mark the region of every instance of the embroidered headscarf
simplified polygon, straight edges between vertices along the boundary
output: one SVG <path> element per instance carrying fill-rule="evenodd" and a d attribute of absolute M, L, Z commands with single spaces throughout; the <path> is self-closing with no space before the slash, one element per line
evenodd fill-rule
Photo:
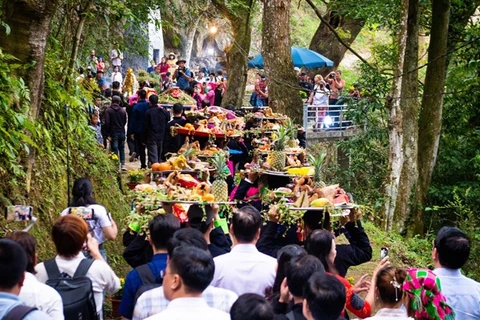
<path fill-rule="evenodd" d="M 418 320 L 428 319 L 443 320 L 455 320 L 455 315 L 453 309 L 446 303 L 446 299 L 441 292 L 441 286 L 439 278 L 431 271 L 427 269 L 411 269 L 407 271 L 407 276 L 403 286 L 404 291 L 410 299 L 410 303 L 409 307 L 414 310 L 414 318 Z"/>

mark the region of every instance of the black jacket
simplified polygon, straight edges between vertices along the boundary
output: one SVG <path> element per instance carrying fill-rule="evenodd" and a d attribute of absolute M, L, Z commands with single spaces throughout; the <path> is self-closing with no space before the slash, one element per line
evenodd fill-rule
<path fill-rule="evenodd" d="M 370 261 L 372 257 L 372 248 L 368 237 L 365 232 L 360 220 L 357 220 L 357 223 L 350 222 L 345 225 L 345 234 L 350 244 L 340 244 L 336 246 L 337 255 L 334 264 L 340 276 L 345 277 L 349 267 L 358 265 Z M 280 248 L 289 244 L 300 244 L 296 235 L 296 228 L 293 227 L 288 230 L 285 237 L 282 236 L 283 233 L 282 228 L 278 223 L 268 221 L 262 229 L 257 245 L 257 249 L 261 252 L 275 258 Z"/>
<path fill-rule="evenodd" d="M 288 317 L 287 314 L 291 313 L 293 319 L 296 320 L 306 320 L 306 319 L 303 315 L 303 303 L 293 304 L 294 305 L 283 303 L 278 303 L 274 304 L 274 311 L 275 315 L 274 320 L 289 320 L 290 314 Z"/>
<path fill-rule="evenodd" d="M 145 114 L 145 118 L 143 127 L 144 137 L 144 141 L 164 141 L 167 125 L 170 120 L 170 113 L 160 106 L 155 106 L 148 109 Z"/>
<path fill-rule="evenodd" d="M 119 133 L 125 133 L 125 127 L 127 122 L 127 118 L 125 109 L 121 107 L 117 104 L 113 104 L 108 108 L 106 109 L 104 114 L 105 122 L 105 131 L 108 137 L 112 137 L 112 134 Z"/>
<path fill-rule="evenodd" d="M 289 304 L 281 303 L 276 303 L 278 304 L 274 304 L 274 314 L 275 312 L 274 320 L 292 320 L 290 319 L 299 320 L 304 320 L 306 319 L 303 314 L 303 303 L 294 304 L 290 303 Z M 340 317 L 336 320 L 345 320 L 345 318 L 341 317 Z"/>
<path fill-rule="evenodd" d="M 185 118 L 183 117 L 175 117 L 170 121 L 168 122 L 165 134 L 165 139 L 163 147 L 165 153 L 171 152 L 172 153 L 176 153 L 181 147 L 185 141 L 186 137 L 185 135 L 176 134 L 178 135 L 172 137 L 171 132 L 171 128 L 176 126 L 177 123 L 180 126 L 184 126 L 187 122 Z"/>
<path fill-rule="evenodd" d="M 267 222 L 263 227 L 261 231 L 260 237 L 256 245 L 258 250 L 263 253 L 275 258 L 276 260 L 278 251 L 283 247 L 290 244 L 300 244 L 296 234 L 297 228 L 296 226 L 288 228 L 288 230 L 283 226 L 271 221 L 267 221 Z"/>
<path fill-rule="evenodd" d="M 231 251 L 232 242 L 230 236 L 227 235 L 226 236 L 221 227 L 217 227 L 211 231 L 210 234 L 210 242 L 211 242 L 208 246 L 208 248 L 212 256 L 213 257 L 214 257 L 227 253 Z"/>
<path fill-rule="evenodd" d="M 370 261 L 372 257 L 372 248 L 368 237 L 359 219 L 356 223 L 350 222 L 345 225 L 346 230 L 345 235 L 350 243 L 349 245 L 341 244 L 336 246 L 337 254 L 334 264 L 340 276 L 345 277 L 349 267 L 358 265 Z"/>
<path fill-rule="evenodd" d="M 252 187 L 256 185 L 249 182 L 244 179 L 242 179 L 236 191 L 233 199 L 241 202 L 244 201 L 246 195 L 248 190 Z M 261 211 L 262 209 L 262 204 L 260 200 L 253 200 L 247 202 L 241 203 L 240 202 L 238 206 L 239 208 L 248 204 L 254 206 L 257 210 Z"/>
<path fill-rule="evenodd" d="M 139 266 L 147 263 L 151 261 L 153 256 L 153 250 L 146 238 L 146 235 L 140 235 L 132 231 L 128 230 L 123 234 L 123 244 L 125 247 L 123 254 L 123 256 L 127 263 L 133 268 L 135 268 Z"/>
<path fill-rule="evenodd" d="M 123 234 L 123 244 L 125 247 L 123 254 L 123 256 L 127 263 L 133 268 L 147 263 L 151 261 L 153 256 L 153 250 L 146 238 L 146 235 L 140 235 L 132 231 L 128 230 Z M 230 237 L 224 234 L 220 226 L 210 232 L 210 240 L 211 244 L 208 246 L 209 250 L 213 257 L 230 252 L 232 244 Z"/>

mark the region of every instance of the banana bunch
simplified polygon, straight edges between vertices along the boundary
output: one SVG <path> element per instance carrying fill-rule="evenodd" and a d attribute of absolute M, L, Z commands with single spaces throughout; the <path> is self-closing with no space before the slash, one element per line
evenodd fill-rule
<path fill-rule="evenodd" d="M 187 160 L 184 155 L 180 155 L 176 157 L 171 157 L 168 161 L 174 170 L 182 170 L 188 167 L 189 168 L 190 168 L 187 163 Z"/>

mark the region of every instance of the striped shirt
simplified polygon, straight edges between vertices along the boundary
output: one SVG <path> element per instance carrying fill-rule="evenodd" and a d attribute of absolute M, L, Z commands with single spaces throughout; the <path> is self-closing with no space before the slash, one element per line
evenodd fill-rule
<path fill-rule="evenodd" d="M 145 292 L 139 297 L 135 305 L 132 320 L 141 320 L 166 310 L 170 301 L 164 296 L 163 287 L 159 287 Z M 229 313 L 231 307 L 238 297 L 235 293 L 229 290 L 210 286 L 203 291 L 202 297 L 210 307 Z"/>

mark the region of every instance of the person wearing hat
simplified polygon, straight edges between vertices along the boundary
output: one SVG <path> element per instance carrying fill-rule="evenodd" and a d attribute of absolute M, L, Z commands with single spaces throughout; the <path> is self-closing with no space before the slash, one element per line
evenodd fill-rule
<path fill-rule="evenodd" d="M 405 280 L 402 285 L 402 289 L 405 293 L 406 297 L 405 305 L 407 309 L 408 315 L 416 320 L 451 320 L 455 319 L 455 312 L 447 302 L 447 300 L 442 293 L 440 280 L 431 270 L 425 269 L 418 269 L 414 268 L 407 271 L 407 275 Z M 457 319 L 475 319 L 474 317 L 470 318 L 463 315 Z"/>
<path fill-rule="evenodd" d="M 182 90 L 184 90 L 188 88 L 190 88 L 190 83 L 193 79 L 193 75 L 191 71 L 185 66 L 187 60 L 181 59 L 176 62 L 176 63 L 178 67 L 175 72 L 174 74 L 174 78 L 176 79 L 178 87 Z"/>
<path fill-rule="evenodd" d="M 175 54 L 176 53 L 170 52 L 167 57 L 166 62 L 167 63 L 169 67 L 168 71 L 173 75 L 176 69 L 177 65 L 176 66 L 177 58 Z"/>
<path fill-rule="evenodd" d="M 297 79 L 300 75 L 300 68 L 298 67 L 294 67 L 295 75 L 296 73 Z"/>

